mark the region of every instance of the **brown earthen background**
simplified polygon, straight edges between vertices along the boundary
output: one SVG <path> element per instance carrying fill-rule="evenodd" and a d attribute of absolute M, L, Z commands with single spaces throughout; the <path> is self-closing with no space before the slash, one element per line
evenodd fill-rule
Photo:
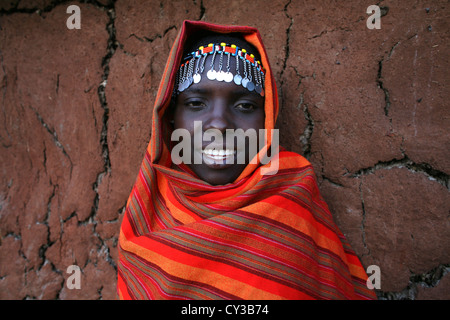
<path fill-rule="evenodd" d="M 368 1 L 214 1 L 210 0 L 174 1 L 100 1 L 75 2 L 2 0 L 0 7 L 0 76 L 1 82 L 0 143 L 1 178 L 0 202 L 0 299 L 115 299 L 117 238 L 124 207 L 150 137 L 152 105 L 169 50 L 184 18 L 226 24 L 247 24 L 258 28 L 265 42 L 278 83 L 281 109 L 278 125 L 281 129 L 281 145 L 306 156 L 314 165 L 322 192 L 340 227 L 366 267 L 375 263 L 381 270 L 381 289 L 377 293 L 381 299 L 450 299 L 450 217 L 449 176 L 450 172 L 449 105 L 449 1 L 381 1 L 381 29 L 369 30 L 366 26 Z M 66 269 L 74 263 L 82 269 L 81 290 L 68 290 Z M 67 8 L 72 3 L 81 8 L 81 30 L 70 30 L 66 28 Z"/>

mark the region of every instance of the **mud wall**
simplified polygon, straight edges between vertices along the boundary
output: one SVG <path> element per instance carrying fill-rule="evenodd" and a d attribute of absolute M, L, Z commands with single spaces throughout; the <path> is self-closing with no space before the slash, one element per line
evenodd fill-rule
<path fill-rule="evenodd" d="M 117 244 L 118 232 L 125 204 L 150 137 L 152 106 L 169 49 L 184 19 L 255 26 L 260 30 L 276 75 L 281 106 L 279 121 L 282 145 L 307 157 L 315 167 L 321 190 L 340 228 L 348 238 L 365 267 L 376 264 L 381 269 L 381 289 L 376 292 L 382 299 L 450 299 L 450 208 L 449 185 L 450 163 L 449 118 L 449 5 L 447 1 L 382 1 L 378 3 L 381 11 L 381 29 L 369 29 L 367 25 L 369 1 L 221 1 L 203 0 L 181 1 L 96 1 L 78 2 L 9 0 L 0 2 L 0 77 L 1 82 L 0 143 L 0 299 L 115 299 Z M 80 7 L 81 29 L 68 29 L 66 22 L 71 14 L 65 11 L 71 3 Z M 81 289 L 69 289 L 67 267 L 75 264 L 81 268 Z"/>

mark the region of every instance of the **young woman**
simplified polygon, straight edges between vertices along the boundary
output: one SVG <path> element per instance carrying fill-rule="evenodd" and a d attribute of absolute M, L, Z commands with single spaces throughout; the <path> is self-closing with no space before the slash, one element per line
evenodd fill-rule
<path fill-rule="evenodd" d="M 118 295 L 123 299 L 374 299 L 376 294 L 366 286 L 367 275 L 345 238 L 334 223 L 326 204 L 320 196 L 313 170 L 309 162 L 300 155 L 277 148 L 277 135 L 274 126 L 278 111 L 277 91 L 267 56 L 258 31 L 252 27 L 221 26 L 201 22 L 185 21 L 171 51 L 156 99 L 153 115 L 152 137 L 128 202 L 119 237 Z"/>

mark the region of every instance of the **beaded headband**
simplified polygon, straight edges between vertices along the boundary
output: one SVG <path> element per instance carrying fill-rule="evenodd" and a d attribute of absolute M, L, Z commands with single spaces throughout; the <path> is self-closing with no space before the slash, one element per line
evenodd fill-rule
<path fill-rule="evenodd" d="M 205 67 L 205 62 L 208 55 L 212 55 L 212 60 L 206 75 L 209 80 L 232 82 L 242 86 L 250 91 L 254 91 L 264 97 L 264 89 L 265 73 L 261 65 L 260 61 L 256 61 L 255 56 L 249 53 L 244 49 L 240 48 L 233 44 L 229 45 L 225 43 L 215 44 L 210 43 L 207 47 L 202 46 L 196 51 L 190 53 L 184 59 L 177 74 L 175 87 L 177 92 L 182 92 L 193 84 L 201 81 Z M 235 59 L 236 63 L 236 68 L 234 75 L 230 70 L 230 59 Z M 215 70 L 215 60 L 217 55 L 219 55 L 219 63 L 218 70 Z M 223 64 L 225 58 L 227 62 L 226 67 L 223 71 Z"/>

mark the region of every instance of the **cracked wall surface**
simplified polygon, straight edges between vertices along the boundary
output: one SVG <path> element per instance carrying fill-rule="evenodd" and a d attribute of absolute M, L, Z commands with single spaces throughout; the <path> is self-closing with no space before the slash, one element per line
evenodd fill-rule
<path fill-rule="evenodd" d="M 0 144 L 0 299 L 116 299 L 117 240 L 124 207 L 150 138 L 152 106 L 169 51 L 184 18 L 224 24 L 247 24 L 258 28 L 265 43 L 279 88 L 281 145 L 306 157 L 314 166 L 322 193 L 338 224 L 365 266 L 378 265 L 381 271 L 381 289 L 376 292 L 381 299 L 450 299 L 450 200 L 449 193 L 450 155 L 448 92 L 449 46 L 449 5 L 447 1 L 381 1 L 381 29 L 369 30 L 366 25 L 368 6 L 376 3 L 356 1 L 239 1 L 223 2 L 207 0 L 177 1 L 153 1 L 97 0 L 76 2 L 44 0 L 38 1 L 0 0 L 0 75 L 1 81 Z M 81 29 L 67 30 L 67 6 L 77 4 L 81 10 Z M 66 283 L 70 275 L 66 271 L 71 264 L 81 267 L 81 290 L 69 289 Z"/>

